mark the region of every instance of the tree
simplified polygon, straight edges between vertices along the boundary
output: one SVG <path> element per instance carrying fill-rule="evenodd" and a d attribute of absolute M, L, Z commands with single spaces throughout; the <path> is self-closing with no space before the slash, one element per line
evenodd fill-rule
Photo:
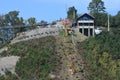
<path fill-rule="evenodd" d="M 73 7 L 69 7 L 68 11 L 67 12 L 67 18 L 71 20 L 75 20 L 77 17 L 77 11 L 74 6 Z"/>
<path fill-rule="evenodd" d="M 110 26 L 113 27 L 120 27 L 120 11 L 118 11 L 118 13 L 114 16 L 110 15 Z"/>
<path fill-rule="evenodd" d="M 109 32 L 111 33 L 105 32 L 104 31 L 100 34 L 95 36 L 94 38 L 92 37 L 87 40 L 83 42 L 83 47 L 85 52 L 82 53 L 85 53 L 84 56 L 83 56 L 87 64 L 86 67 L 86 69 L 88 73 L 87 75 L 86 73 L 88 80 L 112 80 L 117 79 L 115 80 L 120 80 L 120 76 L 119 78 L 120 72 L 120 56 L 119 51 L 120 53 L 120 46 L 119 48 L 120 43 L 119 39 L 120 39 L 119 35 L 120 31 L 117 29 L 114 31 Z M 81 43 L 80 46 L 82 46 Z"/>
<path fill-rule="evenodd" d="M 91 12 L 89 13 L 95 17 L 95 26 L 106 26 L 107 22 L 107 14 L 105 12 L 104 2 L 101 0 L 91 0 L 93 1 L 89 3 L 88 10 Z"/>
<path fill-rule="evenodd" d="M 19 23 L 19 19 L 18 14 L 19 16 L 19 11 L 10 11 L 9 13 L 5 15 L 5 25 L 13 25 L 11 26 L 15 25 L 18 25 Z"/>
<path fill-rule="evenodd" d="M 120 10 L 115 17 L 115 23 L 117 27 L 120 27 Z"/>
<path fill-rule="evenodd" d="M 36 20 L 34 17 L 32 17 L 28 19 L 28 23 L 31 27 L 31 29 L 35 28 Z"/>
<path fill-rule="evenodd" d="M 36 23 L 36 19 L 33 17 L 32 17 L 28 19 L 28 23 L 31 25 L 37 24 Z"/>
<path fill-rule="evenodd" d="M 115 21 L 115 16 L 110 15 L 110 26 L 112 27 L 116 26 Z"/>
<path fill-rule="evenodd" d="M 0 15 L 0 27 L 4 26 L 4 15 Z"/>
<path fill-rule="evenodd" d="M 19 25 L 21 25 L 19 26 L 25 25 L 24 20 L 22 17 L 19 17 L 19 11 L 11 11 L 6 14 L 4 15 L 3 16 L 2 20 L 3 18 L 3 22 L 2 26 L 9 26 L 7 27 L 11 26 L 13 27 Z M 4 33 L 4 37 L 6 37 L 6 40 L 12 39 L 15 35 L 17 33 L 22 31 L 23 29 L 23 27 L 19 28 L 15 29 L 17 28 L 10 29 L 9 28 L 7 29 L 3 29 Z"/>
<path fill-rule="evenodd" d="M 105 26 L 103 27 L 107 26 L 107 13 L 96 13 L 94 14 L 95 20 L 95 25 L 98 26 Z"/>
<path fill-rule="evenodd" d="M 89 12 L 93 14 L 94 13 L 106 12 L 105 11 L 104 2 L 101 0 L 91 0 L 93 1 L 89 3 L 88 10 L 91 11 Z"/>

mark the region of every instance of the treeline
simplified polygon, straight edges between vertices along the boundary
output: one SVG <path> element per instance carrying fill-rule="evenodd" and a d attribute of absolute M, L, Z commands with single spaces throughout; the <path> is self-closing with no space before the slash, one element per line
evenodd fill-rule
<path fill-rule="evenodd" d="M 110 23 L 111 27 L 119 27 L 120 29 L 120 11 L 116 14 L 118 15 L 112 16 L 110 16 Z"/>
<path fill-rule="evenodd" d="M 22 32 L 24 31 L 33 29 L 37 27 L 37 25 L 40 26 L 38 25 L 46 26 L 47 25 L 47 21 L 42 20 L 39 22 L 37 22 L 36 18 L 32 17 L 28 18 L 29 19 L 24 19 L 24 18 L 19 16 L 19 11 L 11 11 L 7 13 L 6 14 L 0 15 L 0 29 L 1 27 L 0 32 L 0 43 L 2 43 L 8 41 L 12 39 L 16 36 L 17 33 Z M 16 26 L 17 27 L 18 25 L 19 28 L 13 28 Z M 26 27 L 23 27 L 24 26 Z"/>
<path fill-rule="evenodd" d="M 83 45 L 84 49 L 84 53 L 81 54 L 84 54 L 84 58 L 87 64 L 86 65 L 86 69 L 87 73 L 86 76 L 88 79 L 89 80 L 120 80 L 120 40 L 119 42 L 120 38 L 120 31 L 119 29 L 114 31 L 108 32 L 103 32 L 100 34 L 94 37 L 94 38 L 92 37 L 85 41 L 84 41 Z"/>
<path fill-rule="evenodd" d="M 120 11 L 114 16 L 107 13 L 94 13 L 95 20 L 95 24 L 96 26 L 107 27 L 108 23 L 107 20 L 108 22 L 108 17 L 109 15 L 110 27 L 114 27 L 112 28 L 116 27 L 120 27 Z"/>
<path fill-rule="evenodd" d="M 0 27 L 9 26 L 14 26 L 12 27 L 17 26 L 22 25 L 20 26 L 24 25 L 28 25 L 28 28 L 31 29 L 36 27 L 36 25 L 40 25 L 45 26 L 48 24 L 47 21 L 41 20 L 42 21 L 37 21 L 35 17 L 31 17 L 27 19 L 25 19 L 22 17 L 20 17 L 19 13 L 21 12 L 17 11 L 11 11 L 6 14 L 0 15 Z"/>
<path fill-rule="evenodd" d="M 32 29 L 36 27 L 36 26 L 33 25 L 36 24 L 36 19 L 33 17 L 29 18 L 26 20 L 22 17 L 19 16 L 19 11 L 11 11 L 6 14 L 0 15 L 0 29 L 1 27 L 0 32 L 0 43 L 3 43 L 12 39 L 16 36 L 17 33 Z M 22 27 L 24 26 L 28 26 L 26 25 L 30 25 L 26 28 Z M 19 28 L 14 28 L 16 25 L 16 27 L 19 26 Z"/>
<path fill-rule="evenodd" d="M 0 27 L 9 26 L 23 25 L 28 25 L 26 24 L 32 25 L 36 24 L 36 18 L 32 17 L 31 17 L 26 20 L 22 17 L 19 17 L 19 11 L 9 11 L 11 12 L 6 13 L 8 14 L 0 15 Z"/>

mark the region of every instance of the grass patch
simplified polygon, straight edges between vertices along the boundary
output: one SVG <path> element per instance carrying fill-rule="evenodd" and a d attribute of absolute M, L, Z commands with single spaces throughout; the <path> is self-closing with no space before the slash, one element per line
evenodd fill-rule
<path fill-rule="evenodd" d="M 61 29 L 59 35 L 61 36 L 65 36 L 65 30 L 63 29 Z"/>

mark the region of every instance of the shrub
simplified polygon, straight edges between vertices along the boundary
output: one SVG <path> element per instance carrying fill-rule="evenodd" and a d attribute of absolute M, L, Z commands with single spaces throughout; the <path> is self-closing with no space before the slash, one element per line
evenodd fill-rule
<path fill-rule="evenodd" d="M 85 59 L 87 62 L 88 63 L 87 66 L 86 70 L 89 70 L 86 72 L 88 72 L 87 76 L 89 80 L 120 80 L 119 76 L 116 73 L 120 72 L 119 69 L 120 71 L 120 63 L 119 65 L 120 61 L 120 32 L 116 30 L 117 31 L 107 32 L 103 32 L 100 34 L 90 38 L 83 43 L 83 46 L 85 50 L 84 53 L 85 53 L 84 55 Z"/>

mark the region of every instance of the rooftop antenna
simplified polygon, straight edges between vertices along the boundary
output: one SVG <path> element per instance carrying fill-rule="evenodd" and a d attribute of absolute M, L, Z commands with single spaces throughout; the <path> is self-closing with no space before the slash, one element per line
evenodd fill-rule
<path fill-rule="evenodd" d="M 108 14 L 108 33 L 110 31 L 110 27 L 109 18 L 109 12 Z"/>

